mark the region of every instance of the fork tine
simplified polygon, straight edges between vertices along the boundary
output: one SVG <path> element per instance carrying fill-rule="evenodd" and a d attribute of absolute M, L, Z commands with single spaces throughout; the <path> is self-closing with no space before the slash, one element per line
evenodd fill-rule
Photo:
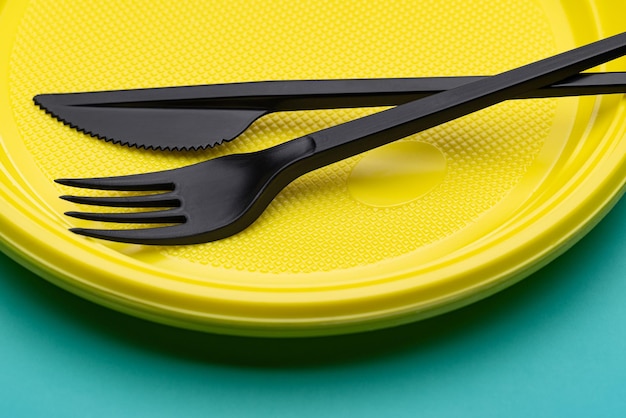
<path fill-rule="evenodd" d="M 164 193 L 160 194 L 133 196 L 99 197 L 93 197 L 66 195 L 60 197 L 60 198 L 73 203 L 98 206 L 117 207 L 176 207 L 180 206 L 180 200 L 172 193 Z"/>
<path fill-rule="evenodd" d="M 171 209 L 171 210 L 139 212 L 122 213 L 84 212 L 70 211 L 65 213 L 65 215 L 80 219 L 104 222 L 131 223 L 184 223 L 186 219 L 185 215 L 178 209 Z"/>
<path fill-rule="evenodd" d="M 184 223 L 178 225 L 152 228 L 132 229 L 99 229 L 71 228 L 70 231 L 83 236 L 113 241 L 137 244 L 168 245 L 185 244 L 185 237 L 192 237 L 193 233 Z M 197 243 L 197 241 L 191 241 L 188 243 Z"/>
<path fill-rule="evenodd" d="M 55 182 L 63 185 L 81 188 L 107 190 L 132 191 L 141 191 L 170 190 L 174 189 L 174 184 L 168 176 L 168 171 L 159 172 L 109 177 L 83 178 L 75 178 L 77 179 L 68 178 L 56 179 Z"/>

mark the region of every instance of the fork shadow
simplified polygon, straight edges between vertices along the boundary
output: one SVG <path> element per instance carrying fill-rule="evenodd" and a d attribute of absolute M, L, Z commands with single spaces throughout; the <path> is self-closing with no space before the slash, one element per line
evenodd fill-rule
<path fill-rule="evenodd" d="M 9 274 L 5 278 L 6 284 L 23 299 L 45 311 L 46 315 L 54 315 L 66 326 L 76 329 L 80 335 L 94 335 L 140 351 L 193 362 L 216 363 L 238 367 L 277 368 L 315 368 L 364 361 L 411 352 L 425 352 L 455 344 L 480 332 L 513 323 L 517 317 L 532 314 L 538 300 L 549 305 L 565 289 L 569 292 L 585 292 L 585 277 L 572 281 L 579 269 L 592 269 L 589 263 L 600 263 L 604 254 L 600 244 L 614 231 L 614 224 L 624 224 L 620 218 L 625 213 L 626 201 L 622 203 L 590 233 L 566 253 L 539 271 L 517 284 L 495 295 L 466 307 L 437 317 L 393 328 L 350 335 L 295 339 L 252 338 L 217 335 L 179 329 L 128 316 L 91 303 L 49 284 L 31 272 L 9 260 L 0 260 Z"/>

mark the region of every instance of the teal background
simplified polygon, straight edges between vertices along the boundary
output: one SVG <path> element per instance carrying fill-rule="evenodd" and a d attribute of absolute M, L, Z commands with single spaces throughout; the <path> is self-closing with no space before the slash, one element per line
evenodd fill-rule
<path fill-rule="evenodd" d="M 436 318 L 388 330 L 349 336 L 296 340 L 251 339 L 210 335 L 175 329 L 132 318 L 92 304 L 51 285 L 4 256 L 0 256 L 0 417 L 193 417 L 197 416 L 306 417 L 626 417 L 626 198 L 622 200 L 596 228 L 563 256 L 517 285 L 476 304 Z"/>

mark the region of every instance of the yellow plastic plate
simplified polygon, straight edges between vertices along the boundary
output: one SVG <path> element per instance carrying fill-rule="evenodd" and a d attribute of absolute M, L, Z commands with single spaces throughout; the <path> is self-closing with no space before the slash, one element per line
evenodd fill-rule
<path fill-rule="evenodd" d="M 278 79 L 356 78 L 494 74 L 625 30 L 626 3 L 619 1 L 424 0 L 417 2 L 393 2 L 330 0 L 312 2 L 276 1 L 111 1 L 60 2 L 56 0 L 8 1 L 0 2 L 0 236 L 3 250 L 47 279 L 90 300 L 139 317 L 187 328 L 240 335 L 299 336 L 354 332 L 405 323 L 460 307 L 511 285 L 557 256 L 590 229 L 622 194 L 626 175 L 626 100 L 621 96 L 511 101 L 306 175 L 286 188 L 253 226 L 231 238 L 203 245 L 160 247 L 119 244 L 85 238 L 68 232 L 69 226 L 104 226 L 64 217 L 63 211 L 87 209 L 58 199 L 58 195 L 81 193 L 54 183 L 54 178 L 120 175 L 178 167 L 228 153 L 256 150 L 381 109 L 367 109 L 290 112 L 265 116 L 234 142 L 208 151 L 182 153 L 149 151 L 121 147 L 86 136 L 52 119 L 31 102 L 38 93 L 83 91 Z M 623 58 L 596 70 L 626 70 Z"/>

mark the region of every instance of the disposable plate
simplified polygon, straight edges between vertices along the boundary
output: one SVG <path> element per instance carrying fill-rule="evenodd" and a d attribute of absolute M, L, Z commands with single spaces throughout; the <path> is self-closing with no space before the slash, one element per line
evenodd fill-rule
<path fill-rule="evenodd" d="M 288 112 L 269 115 L 254 123 L 244 135 L 225 145 L 201 152 L 162 152 L 117 146 L 82 134 L 51 118 L 32 103 L 35 94 L 281 79 L 354 78 L 494 74 L 625 30 L 626 3 L 614 1 L 425 0 L 420 2 L 324 1 L 314 2 L 200 1 L 196 2 L 9 0 L 0 3 L 0 240 L 3 251 L 57 285 L 93 301 L 136 316 L 176 326 L 220 333 L 262 336 L 307 336 L 355 332 L 396 325 L 436 315 L 484 298 L 520 280 L 562 253 L 602 218 L 623 192 L 626 176 L 626 101 L 622 95 L 510 101 L 312 173 L 290 184 L 252 227 L 228 239 L 202 245 L 158 247 L 121 244 L 80 237 L 68 231 L 71 226 L 104 226 L 63 216 L 64 211 L 86 209 L 59 199 L 58 195 L 81 192 L 53 183 L 54 178 L 120 175 L 172 168 L 230 153 L 256 150 L 381 109 L 361 109 Z M 626 71 L 626 60 L 619 59 L 594 70 Z"/>

